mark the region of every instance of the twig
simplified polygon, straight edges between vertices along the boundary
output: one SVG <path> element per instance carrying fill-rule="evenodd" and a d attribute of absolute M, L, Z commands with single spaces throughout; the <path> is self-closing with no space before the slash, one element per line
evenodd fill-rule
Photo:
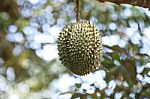
<path fill-rule="evenodd" d="M 76 21 L 79 22 L 80 20 L 80 0 L 75 0 L 76 2 L 76 9 L 75 7 L 76 15 Z"/>
<path fill-rule="evenodd" d="M 122 4 L 130 4 L 135 6 L 139 6 L 143 7 L 148 8 L 150 9 L 150 0 L 97 0 L 100 2 L 106 2 L 104 1 L 112 2 L 119 5 Z"/>

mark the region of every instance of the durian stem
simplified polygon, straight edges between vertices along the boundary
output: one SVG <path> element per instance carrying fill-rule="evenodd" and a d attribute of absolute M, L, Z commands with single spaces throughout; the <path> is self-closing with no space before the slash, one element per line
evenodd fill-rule
<path fill-rule="evenodd" d="M 80 0 L 75 0 L 76 2 L 76 9 L 75 7 L 76 13 L 76 21 L 79 22 L 80 20 Z"/>

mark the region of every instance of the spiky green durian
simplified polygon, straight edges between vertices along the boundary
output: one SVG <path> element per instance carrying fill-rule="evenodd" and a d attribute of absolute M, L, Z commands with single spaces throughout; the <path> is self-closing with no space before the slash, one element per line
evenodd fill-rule
<path fill-rule="evenodd" d="M 78 75 L 84 75 L 94 71 L 99 68 L 101 60 L 100 62 L 100 60 L 102 57 L 102 42 L 101 35 L 99 31 L 94 24 L 88 21 L 83 21 L 81 22 L 73 23 L 66 26 L 61 32 L 58 39 L 58 48 L 59 54 L 58 52 L 61 61 L 63 65 L 67 68 L 72 72 Z"/>

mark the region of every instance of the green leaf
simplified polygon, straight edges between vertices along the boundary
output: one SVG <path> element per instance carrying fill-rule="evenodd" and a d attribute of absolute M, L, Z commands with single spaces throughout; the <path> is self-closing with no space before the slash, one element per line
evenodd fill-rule
<path fill-rule="evenodd" d="M 110 59 L 112 58 L 108 56 L 110 55 L 105 54 L 103 57 L 104 59 L 105 60 L 100 63 L 102 64 L 104 68 L 109 69 L 115 66 L 112 59 Z"/>
<path fill-rule="evenodd" d="M 74 85 L 78 88 L 82 87 L 81 86 L 81 83 L 77 83 Z"/>
<path fill-rule="evenodd" d="M 121 73 L 122 72 L 124 79 L 128 82 L 130 86 L 132 86 L 137 82 L 136 79 L 136 69 L 135 60 L 129 59 L 125 59 L 127 60 L 121 60 L 122 66 L 122 68 L 120 68 Z"/>

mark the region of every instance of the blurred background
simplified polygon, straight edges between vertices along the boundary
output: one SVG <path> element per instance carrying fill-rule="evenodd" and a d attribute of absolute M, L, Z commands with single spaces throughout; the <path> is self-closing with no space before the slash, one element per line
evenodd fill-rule
<path fill-rule="evenodd" d="M 81 4 L 81 20 L 89 20 L 95 24 L 102 34 L 103 52 L 104 53 L 101 65 L 102 69 L 84 76 L 78 76 L 71 73 L 65 68 L 64 68 L 59 59 L 57 48 L 57 39 L 60 32 L 65 25 L 76 21 L 74 9 L 75 9 L 75 5 L 74 0 L 1 0 L 0 3 L 0 99 L 72 99 L 94 99 L 113 98 L 118 99 L 122 98 L 126 99 L 130 98 L 135 99 L 146 99 L 150 98 L 150 12 L 148 8 L 133 6 L 127 4 L 117 5 L 113 3 L 101 3 L 95 0 L 80 0 Z"/>

